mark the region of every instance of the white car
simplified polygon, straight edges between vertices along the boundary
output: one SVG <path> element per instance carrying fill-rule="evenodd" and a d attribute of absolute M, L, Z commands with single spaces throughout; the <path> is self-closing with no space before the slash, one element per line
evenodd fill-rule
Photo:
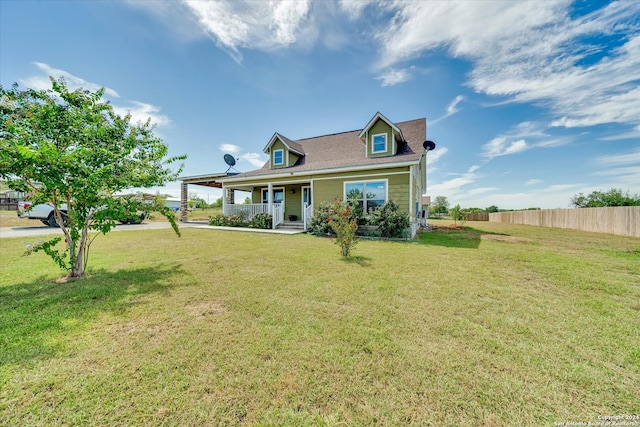
<path fill-rule="evenodd" d="M 39 220 L 44 224 L 50 226 L 55 227 L 59 226 L 54 214 L 54 206 L 48 203 L 33 205 L 29 202 L 21 201 L 18 204 L 17 216 L 21 218 L 25 218 Z M 137 216 L 124 220 L 119 221 L 123 224 L 140 224 L 145 218 L 145 212 L 140 212 Z M 59 207 L 66 226 L 67 210 L 67 204 L 63 204 Z"/>

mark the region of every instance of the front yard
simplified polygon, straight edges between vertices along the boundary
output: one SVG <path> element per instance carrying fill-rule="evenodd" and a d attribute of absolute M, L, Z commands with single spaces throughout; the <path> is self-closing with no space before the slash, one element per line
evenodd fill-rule
<path fill-rule="evenodd" d="M 0 425 L 365 425 L 508 426 L 600 421 L 598 416 L 640 415 L 640 240 L 616 236 L 491 223 L 468 223 L 461 231 L 443 227 L 412 242 L 360 241 L 350 258 L 342 259 L 330 240 L 306 235 L 289 236 L 188 229 L 178 239 L 171 230 L 135 231 L 100 236 L 93 245 L 88 277 L 62 285 L 54 282 L 62 274 L 43 253 L 21 258 L 26 239 L 1 239 L 0 252 Z"/>

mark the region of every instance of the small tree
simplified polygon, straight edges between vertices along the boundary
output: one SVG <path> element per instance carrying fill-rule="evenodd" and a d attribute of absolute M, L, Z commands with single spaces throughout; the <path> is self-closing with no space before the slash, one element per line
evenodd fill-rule
<path fill-rule="evenodd" d="M 451 209 L 449 213 L 454 220 L 454 224 L 457 224 L 458 220 L 464 223 L 466 220 L 466 216 L 459 204 L 458 204 L 451 208 Z"/>
<path fill-rule="evenodd" d="M 52 80 L 52 89 L 39 91 L 30 89 L 20 90 L 15 83 L 10 90 L 0 87 L 0 178 L 5 178 L 10 188 L 27 193 L 32 203 L 49 203 L 53 206 L 55 219 L 60 226 L 65 242 L 64 251 L 54 247 L 63 240 L 59 237 L 28 247 L 27 253 L 42 251 L 49 255 L 68 273 L 68 277 L 79 277 L 85 273 L 91 243 L 98 234 L 91 236 L 88 232 L 95 231 L 104 234 L 110 231 L 118 220 L 126 220 L 139 211 L 157 210 L 167 216 L 178 236 L 178 229 L 172 212 L 158 200 L 148 204 L 140 197 L 114 197 L 126 188 L 160 186 L 176 179 L 180 171 L 174 172 L 167 166 L 187 156 L 167 157 L 168 148 L 154 133 L 149 121 L 135 125 L 130 124 L 130 116 L 120 117 L 108 103 L 102 100 L 104 89 L 93 92 L 68 89 L 64 80 Z M 66 213 L 60 208 L 66 203 Z"/>
<path fill-rule="evenodd" d="M 328 223 L 336 235 L 334 243 L 339 245 L 341 249 L 340 254 L 345 257 L 349 255 L 357 243 L 357 239 L 355 235 L 358 227 L 357 218 L 353 213 L 352 208 L 349 203 L 343 201 L 339 198 L 335 198 L 330 209 Z"/>

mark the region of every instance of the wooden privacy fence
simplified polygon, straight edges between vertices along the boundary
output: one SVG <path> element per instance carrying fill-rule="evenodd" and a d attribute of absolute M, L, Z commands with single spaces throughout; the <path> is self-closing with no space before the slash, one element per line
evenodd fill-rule
<path fill-rule="evenodd" d="M 471 221 L 489 221 L 489 213 L 464 213 L 466 220 Z"/>
<path fill-rule="evenodd" d="M 640 206 L 624 207 L 581 208 L 567 209 L 536 210 L 490 213 L 489 222 L 501 222 L 539 226 L 572 229 L 629 236 L 640 237 Z"/>

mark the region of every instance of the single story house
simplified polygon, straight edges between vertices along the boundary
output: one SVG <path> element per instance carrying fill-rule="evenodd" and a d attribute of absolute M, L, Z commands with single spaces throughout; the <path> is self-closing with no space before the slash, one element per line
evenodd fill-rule
<path fill-rule="evenodd" d="M 270 212 L 273 216 L 274 229 L 292 221 L 305 229 L 317 206 L 322 202 L 332 202 L 335 198 L 350 199 L 356 198 L 366 211 L 391 200 L 410 215 L 413 234 L 418 229 L 423 213 L 423 194 L 426 190 L 426 118 L 394 123 L 378 111 L 362 129 L 296 140 L 292 140 L 277 132 L 270 138 L 263 151 L 270 157 L 262 168 L 242 173 L 202 175 L 182 178 L 183 219 L 186 220 L 186 199 L 188 192 L 187 186 L 191 184 L 212 186 L 223 189 L 223 211 L 226 216 L 242 211 L 250 217 L 258 212 Z M 250 192 L 252 204 L 233 204 L 235 190 Z"/>

